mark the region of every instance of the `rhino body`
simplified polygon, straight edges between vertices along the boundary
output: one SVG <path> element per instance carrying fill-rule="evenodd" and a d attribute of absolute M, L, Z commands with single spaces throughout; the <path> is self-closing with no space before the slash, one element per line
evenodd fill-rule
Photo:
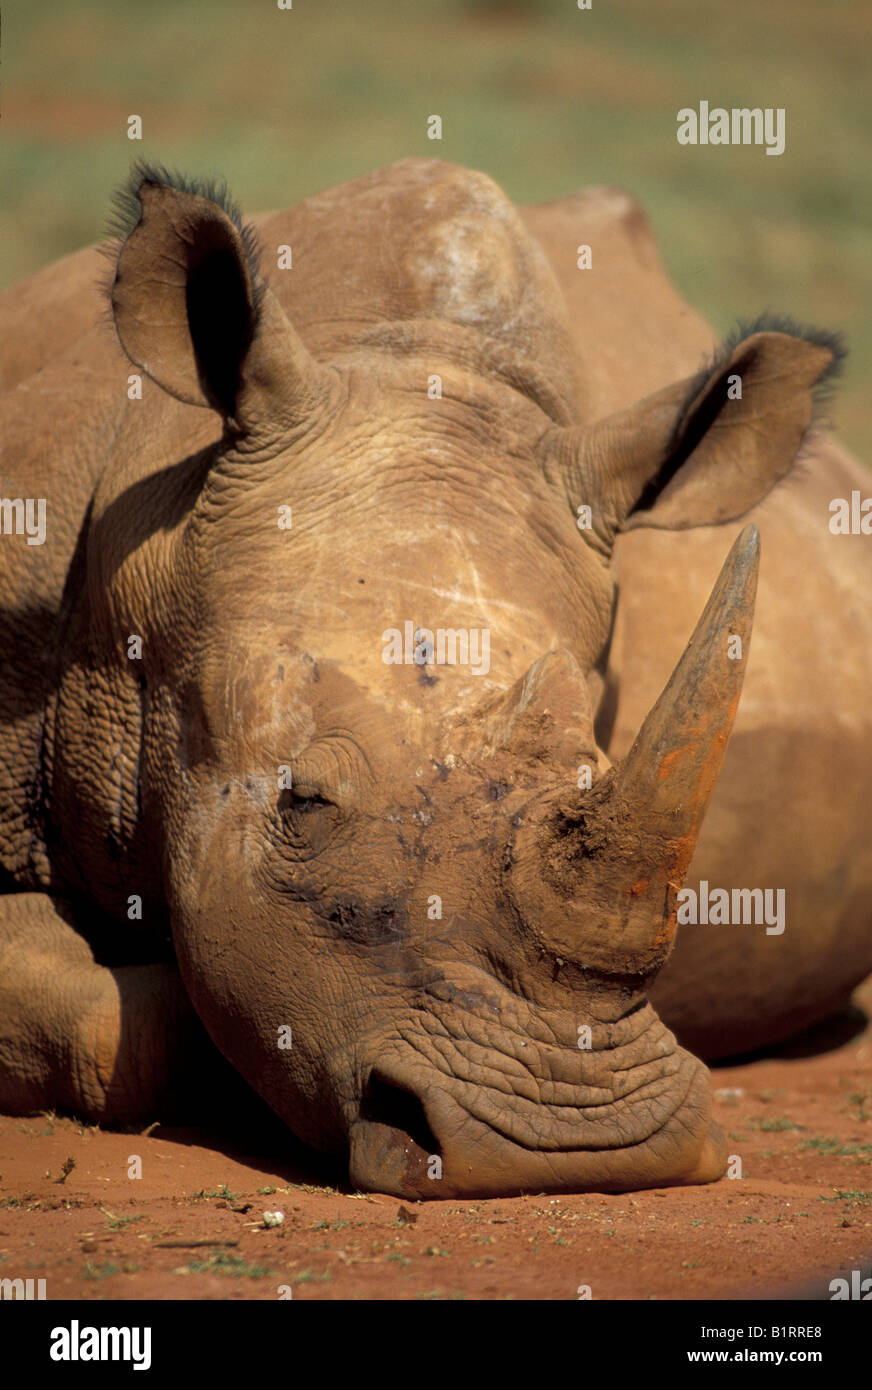
<path fill-rule="evenodd" d="M 760 325 L 723 352 L 666 281 L 640 209 L 619 191 L 597 190 L 518 212 L 483 174 L 413 159 L 255 221 L 264 263 L 221 192 L 141 169 L 130 185 L 111 280 L 114 329 L 96 287 L 99 252 L 80 251 L 5 294 L 2 306 L 3 496 L 47 499 L 47 543 L 0 537 L 0 889 L 0 1106 L 18 1112 L 61 1105 L 110 1124 L 149 1117 L 209 1061 L 200 1028 L 303 1141 L 347 1160 L 355 1184 L 411 1197 L 627 1187 L 716 1180 L 726 1164 L 704 1066 L 672 1036 L 708 1059 L 781 1039 L 841 1006 L 872 965 L 872 852 L 861 827 L 872 762 L 869 539 L 828 532 L 828 501 L 865 487 L 864 472 L 827 437 L 808 434 L 816 390 L 838 355 L 828 335 Z M 669 956 L 684 883 L 785 890 L 786 931 L 748 925 L 683 927 Z M 462 637 L 486 632 L 489 661 L 464 664 Z M 752 657 L 749 653 L 759 529 L 764 547 Z M 578 243 L 593 245 L 594 269 L 577 269 Z M 443 663 L 426 640 L 451 634 Z"/>

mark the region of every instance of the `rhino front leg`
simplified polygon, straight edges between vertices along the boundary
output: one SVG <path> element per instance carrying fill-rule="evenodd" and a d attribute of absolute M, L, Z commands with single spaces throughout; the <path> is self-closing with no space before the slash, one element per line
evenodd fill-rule
<path fill-rule="evenodd" d="M 40 892 L 0 896 L 0 1109 L 9 1113 L 31 1113 L 45 1109 L 68 1110 L 92 1122 L 131 1124 L 152 1119 L 178 1102 L 198 1071 L 201 1086 L 210 1055 L 215 1056 L 185 992 L 174 964 L 167 963 L 107 968 L 96 963 L 89 945 L 60 913 L 61 905 Z"/>

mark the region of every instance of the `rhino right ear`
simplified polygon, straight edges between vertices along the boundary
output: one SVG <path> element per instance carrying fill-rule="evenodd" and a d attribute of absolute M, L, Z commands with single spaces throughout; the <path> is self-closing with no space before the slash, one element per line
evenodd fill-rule
<path fill-rule="evenodd" d="M 295 426 L 306 416 L 323 386 L 324 370 L 311 358 L 276 299 L 258 275 L 256 242 L 251 227 L 242 228 L 237 211 L 223 190 L 196 191 L 197 186 L 164 171 L 138 165 L 129 188 L 118 197 L 120 214 L 135 224 L 121 246 L 110 294 L 117 335 L 129 359 L 165 390 L 185 403 L 214 408 L 240 433 L 260 435 Z"/>

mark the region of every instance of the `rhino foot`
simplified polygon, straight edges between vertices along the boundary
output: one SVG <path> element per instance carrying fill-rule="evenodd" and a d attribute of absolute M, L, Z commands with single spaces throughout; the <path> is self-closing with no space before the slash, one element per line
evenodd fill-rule
<path fill-rule="evenodd" d="M 188 1078 L 202 1087 L 202 1063 L 210 1046 L 189 1002 L 175 965 L 170 962 L 108 968 L 97 963 L 87 942 L 70 923 L 70 909 L 43 893 L 22 893 L 0 897 L 0 1110 L 18 1114 L 50 1109 L 69 1111 L 90 1122 L 120 1125 L 144 1123 L 176 1104 Z"/>

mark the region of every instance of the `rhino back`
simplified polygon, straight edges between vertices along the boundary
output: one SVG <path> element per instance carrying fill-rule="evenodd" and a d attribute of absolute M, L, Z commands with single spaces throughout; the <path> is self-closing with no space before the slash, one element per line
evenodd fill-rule
<path fill-rule="evenodd" d="M 631 195 L 619 188 L 595 187 L 520 210 L 525 225 L 542 246 L 562 293 L 571 327 L 573 358 L 581 419 L 586 423 L 604 417 L 697 370 L 716 343 L 711 328 L 685 302 L 668 279 L 643 208 Z M 578 251 L 584 245 L 591 246 L 591 269 L 578 269 Z"/>

